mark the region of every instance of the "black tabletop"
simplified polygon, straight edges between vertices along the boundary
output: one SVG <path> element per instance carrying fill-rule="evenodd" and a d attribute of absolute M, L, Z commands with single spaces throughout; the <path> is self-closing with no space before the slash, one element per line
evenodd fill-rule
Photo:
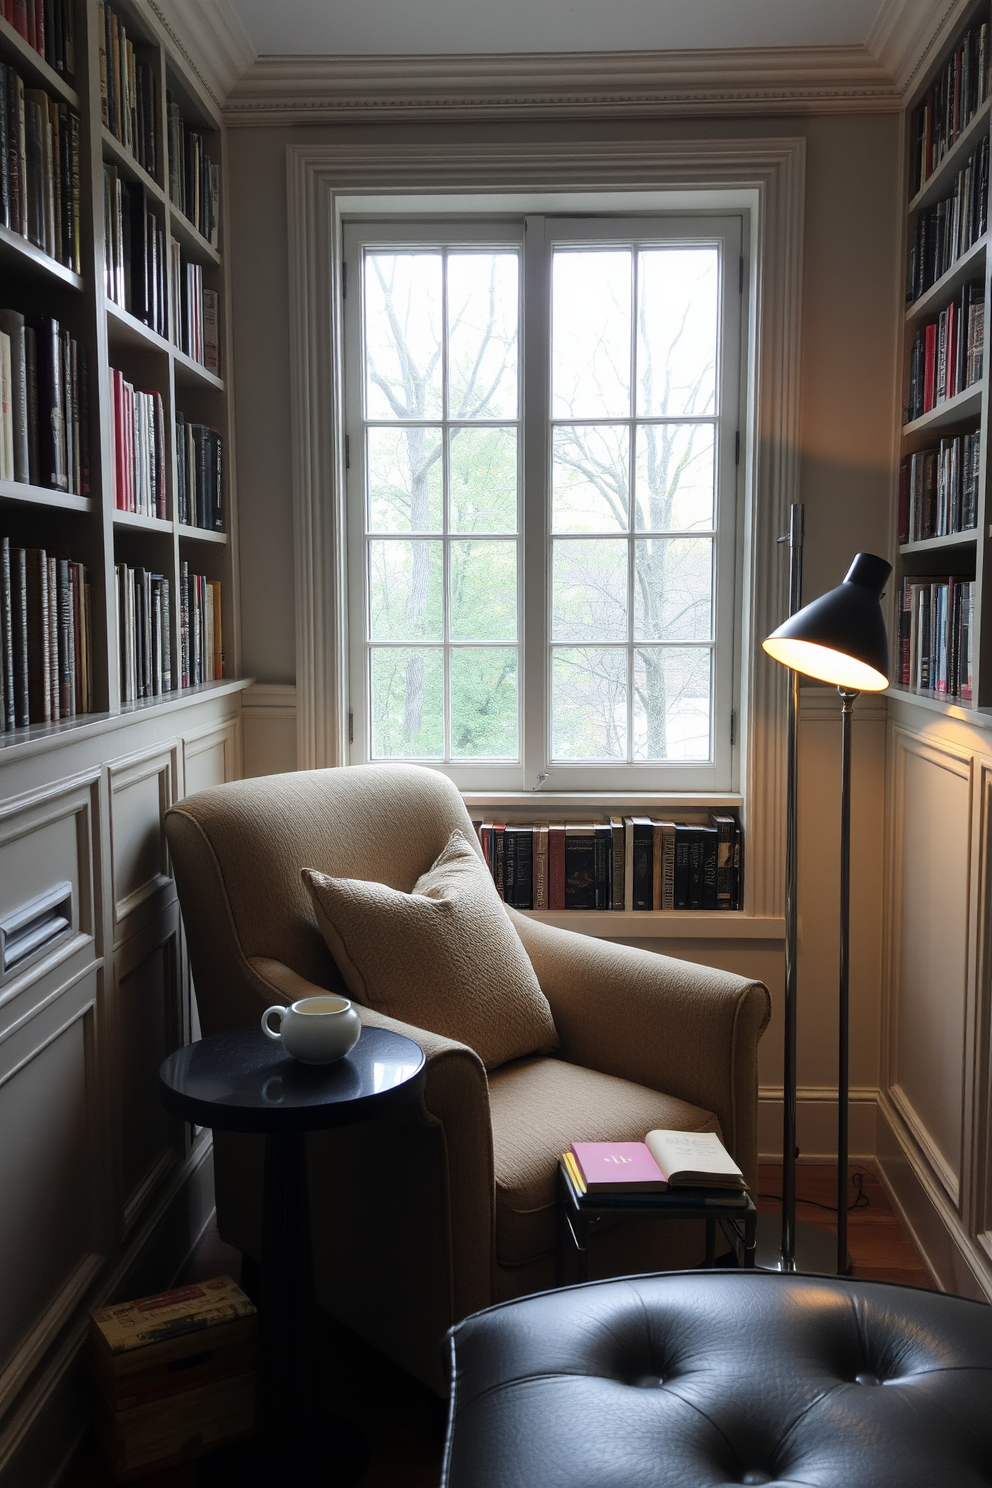
<path fill-rule="evenodd" d="M 288 1055 L 258 1028 L 241 1029 L 215 1035 L 179 1049 L 167 1058 L 160 1069 L 160 1093 L 163 1104 L 171 1113 L 210 1128 L 245 1132 L 284 1133 L 323 1129 L 385 1115 L 419 1095 L 425 1083 L 425 1055 L 417 1043 L 393 1031 L 365 1027 L 352 1053 L 331 1065 L 307 1065 Z"/>

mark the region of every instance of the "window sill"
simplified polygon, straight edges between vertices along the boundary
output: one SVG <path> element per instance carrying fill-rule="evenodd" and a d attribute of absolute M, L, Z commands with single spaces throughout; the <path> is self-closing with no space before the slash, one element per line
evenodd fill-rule
<path fill-rule="evenodd" d="M 728 792 L 633 792 L 611 791 L 594 792 L 512 791 L 507 792 L 466 790 L 461 793 L 467 808 L 495 808 L 533 813 L 543 816 L 568 811 L 578 810 L 603 816 L 622 815 L 669 808 L 675 811 L 691 808 L 741 808 L 744 802 L 743 794 Z"/>
<path fill-rule="evenodd" d="M 600 938 L 703 939 L 757 939 L 781 941 L 786 933 L 784 917 L 751 916 L 742 912 L 714 911 L 675 912 L 669 911 L 610 911 L 578 910 L 562 911 L 518 911 L 528 918 L 562 929 L 574 930 Z"/>

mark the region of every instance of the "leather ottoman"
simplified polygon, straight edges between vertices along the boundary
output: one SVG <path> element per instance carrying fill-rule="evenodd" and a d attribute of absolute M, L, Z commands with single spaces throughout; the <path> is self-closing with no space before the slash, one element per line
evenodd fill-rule
<path fill-rule="evenodd" d="M 981 1488 L 992 1484 L 992 1308 L 983 1303 L 887 1283 L 761 1273 L 668 1273 L 594 1283 L 512 1301 L 471 1316 L 450 1331 L 452 1391 L 442 1488 L 720 1488 L 733 1484 L 763 1484 L 775 1488 Z"/>

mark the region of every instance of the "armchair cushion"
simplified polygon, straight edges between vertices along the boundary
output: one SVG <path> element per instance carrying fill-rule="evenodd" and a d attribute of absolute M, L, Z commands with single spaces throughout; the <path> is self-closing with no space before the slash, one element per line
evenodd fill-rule
<path fill-rule="evenodd" d="M 557 1163 L 571 1141 L 641 1141 L 652 1128 L 721 1132 L 717 1117 L 710 1111 L 625 1080 L 550 1058 L 528 1058 L 509 1065 L 488 1076 L 495 1165 L 497 1262 L 503 1266 L 520 1266 L 552 1251 L 555 1243 Z"/>
<path fill-rule="evenodd" d="M 388 1017 L 425 1028 L 471 1047 L 489 1070 L 522 1056 L 558 1048 L 558 1040 L 549 1006 L 526 953 L 483 863 L 463 834 L 456 830 L 433 864 L 417 881 L 411 894 L 374 882 L 330 877 L 311 869 L 302 870 L 321 932 L 352 995 L 359 1002 Z"/>

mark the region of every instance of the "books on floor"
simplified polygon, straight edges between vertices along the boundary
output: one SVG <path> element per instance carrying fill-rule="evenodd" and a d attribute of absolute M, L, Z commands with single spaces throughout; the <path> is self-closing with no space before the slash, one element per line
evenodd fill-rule
<path fill-rule="evenodd" d="M 715 812 L 699 822 L 679 823 L 642 816 L 614 817 L 604 821 L 516 823 L 486 819 L 474 822 L 486 862 L 503 901 L 517 909 L 630 911 L 681 910 L 735 911 L 743 907 L 743 833 L 737 815 Z"/>
<path fill-rule="evenodd" d="M 657 1129 L 648 1132 L 643 1142 L 573 1142 L 562 1160 L 578 1194 L 607 1194 L 664 1193 L 670 1188 L 726 1189 L 730 1192 L 739 1192 L 748 1188 L 743 1174 L 716 1134 Z"/>

